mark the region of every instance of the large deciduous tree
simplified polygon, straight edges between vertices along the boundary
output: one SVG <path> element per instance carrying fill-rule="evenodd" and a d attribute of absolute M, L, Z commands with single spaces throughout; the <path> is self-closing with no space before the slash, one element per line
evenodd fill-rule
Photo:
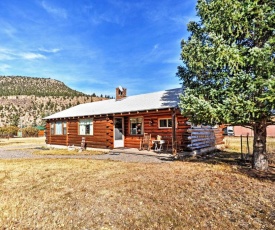
<path fill-rule="evenodd" d="M 199 0 L 196 7 L 200 22 L 190 22 L 187 30 L 191 33 L 188 40 L 182 40 L 181 44 L 182 48 L 181 57 L 183 65 L 178 67 L 178 76 L 182 79 L 184 90 L 180 106 L 183 112 L 193 123 L 219 123 L 248 126 L 252 128 L 254 132 L 252 167 L 258 170 L 264 170 L 268 168 L 268 164 L 266 152 L 266 127 L 274 122 L 275 94 L 275 0 Z"/>

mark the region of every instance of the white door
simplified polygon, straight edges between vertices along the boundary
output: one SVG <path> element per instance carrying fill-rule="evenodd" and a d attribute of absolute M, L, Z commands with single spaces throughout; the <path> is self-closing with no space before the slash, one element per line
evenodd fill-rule
<path fill-rule="evenodd" d="M 123 134 L 124 126 L 124 119 L 122 118 L 115 118 L 114 121 L 115 126 L 114 133 L 114 148 L 124 147 L 124 132 Z"/>

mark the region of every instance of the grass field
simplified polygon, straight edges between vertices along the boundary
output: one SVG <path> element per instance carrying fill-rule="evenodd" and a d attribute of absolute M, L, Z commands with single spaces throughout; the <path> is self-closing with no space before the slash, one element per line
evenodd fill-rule
<path fill-rule="evenodd" d="M 248 168 L 230 162 L 214 159 L 204 159 L 157 164 L 129 163 L 122 162 L 78 159 L 47 159 L 17 160 L 0 160 L 0 229 L 275 229 L 275 178 L 274 174 L 260 175 Z"/>
<path fill-rule="evenodd" d="M 37 145 L 45 145 L 45 137 L 41 137 L 37 138 L 8 138 L 10 139 L 4 138 L 0 138 L 0 147 L 3 146 L 12 146 L 16 145 L 21 146 L 32 144 Z"/>
<path fill-rule="evenodd" d="M 241 137 L 236 137 L 228 136 L 226 137 L 225 138 L 225 144 L 228 150 L 231 151 L 236 151 L 241 152 Z M 243 152 L 247 152 L 247 146 L 249 149 L 251 154 L 252 154 L 253 148 L 253 137 L 249 137 L 248 140 L 248 145 L 247 143 L 247 139 L 244 135 L 242 142 Z M 267 151 L 268 153 L 272 153 L 275 152 L 275 138 L 269 137 L 267 139 Z"/>

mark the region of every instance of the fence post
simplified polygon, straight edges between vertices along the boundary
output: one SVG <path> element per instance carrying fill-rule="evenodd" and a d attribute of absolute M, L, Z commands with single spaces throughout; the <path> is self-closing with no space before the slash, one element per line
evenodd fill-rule
<path fill-rule="evenodd" d="M 243 149 L 242 139 L 242 135 L 240 135 L 241 141 L 241 159 L 244 160 Z"/>
<path fill-rule="evenodd" d="M 248 137 L 249 133 L 247 133 L 246 138 L 247 150 L 247 154 L 250 154 L 249 145 Z"/>

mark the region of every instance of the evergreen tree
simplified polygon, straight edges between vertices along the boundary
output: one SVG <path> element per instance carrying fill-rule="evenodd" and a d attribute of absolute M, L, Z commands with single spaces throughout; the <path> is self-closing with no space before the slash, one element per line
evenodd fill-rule
<path fill-rule="evenodd" d="M 189 117 L 193 123 L 222 123 L 236 125 L 250 126 L 254 132 L 252 167 L 259 170 L 264 170 L 268 168 L 268 164 L 266 152 L 266 127 L 273 123 L 272 119 L 275 103 L 275 0 L 198 0 L 197 9 L 200 22 L 190 22 L 187 29 L 192 33 L 187 41 L 183 40 L 181 57 L 184 64 L 178 68 L 178 75 L 182 80 L 184 88 L 184 95 L 181 99 L 181 107 L 184 115 Z"/>

